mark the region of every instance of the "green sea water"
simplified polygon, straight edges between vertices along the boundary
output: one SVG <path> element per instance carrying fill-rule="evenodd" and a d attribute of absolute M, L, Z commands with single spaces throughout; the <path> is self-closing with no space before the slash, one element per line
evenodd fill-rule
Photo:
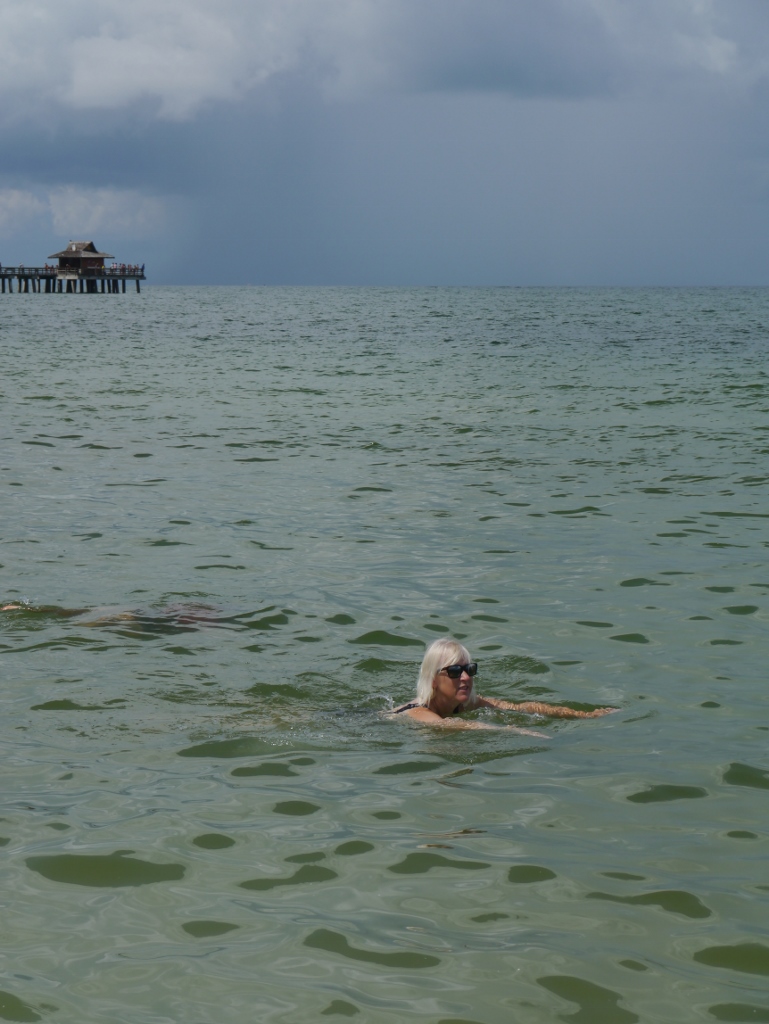
<path fill-rule="evenodd" d="M 68 1024 L 295 1024 L 350 1018 L 362 1023 L 504 1024 L 769 1021 L 769 701 L 766 684 L 769 517 L 769 290 L 148 288 L 141 296 L 4 295 L 0 300 L 1 599 L 23 607 L 0 613 L 3 913 L 0 1019 Z M 446 633 L 462 638 L 480 665 L 477 688 L 483 695 L 622 709 L 606 719 L 557 722 L 491 711 L 474 716 L 491 724 L 519 724 L 538 733 L 432 731 L 385 714 L 411 696 L 425 643 Z"/>

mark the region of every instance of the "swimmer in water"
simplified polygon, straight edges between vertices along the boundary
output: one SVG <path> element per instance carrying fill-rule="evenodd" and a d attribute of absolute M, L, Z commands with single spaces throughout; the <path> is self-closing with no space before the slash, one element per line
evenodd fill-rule
<path fill-rule="evenodd" d="M 238 616 L 228 617 L 219 615 L 216 609 L 204 604 L 186 602 L 167 605 L 158 611 L 76 608 L 68 608 L 50 605 L 38 606 L 22 602 L 12 602 L 0 606 L 0 612 L 19 611 L 37 618 L 70 618 L 99 613 L 95 618 L 84 620 L 79 624 L 85 627 L 119 627 L 144 633 L 171 633 L 196 631 L 202 625 L 217 625 L 238 620 Z"/>
<path fill-rule="evenodd" d="M 414 720 L 425 724 L 458 728 L 495 728 L 485 723 L 464 721 L 457 717 L 466 711 L 489 708 L 517 711 L 522 713 L 563 718 L 591 718 L 603 716 L 617 710 L 616 708 L 601 708 L 588 712 L 537 702 L 515 703 L 495 698 L 484 698 L 474 692 L 473 679 L 477 672 L 477 663 L 471 661 L 468 649 L 452 638 L 446 637 L 434 641 L 427 649 L 419 673 L 416 696 L 413 701 L 394 709 L 394 714 L 404 713 Z"/>

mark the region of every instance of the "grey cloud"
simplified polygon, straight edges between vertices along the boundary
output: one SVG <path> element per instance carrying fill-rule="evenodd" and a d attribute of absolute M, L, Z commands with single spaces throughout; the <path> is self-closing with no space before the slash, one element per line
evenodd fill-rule
<path fill-rule="evenodd" d="M 578 97 L 628 92 L 654 94 L 681 87 L 686 81 L 699 88 L 708 79 L 717 80 L 719 87 L 746 88 L 767 77 L 769 66 L 764 44 L 769 26 L 769 6 L 759 0 L 571 0 L 475 0 L 426 0 L 419 4 L 397 4 L 390 23 L 389 51 L 394 66 L 419 88 L 456 91 L 475 90 L 505 91 L 523 97 L 541 96 Z"/>
<path fill-rule="evenodd" d="M 766 76 L 767 60 L 754 40 L 768 27 L 766 9 L 756 0 L 525 0 L 289 0 L 220 0 L 215 8 L 206 0 L 131 0 L 102 0 L 88 9 L 56 0 L 26 0 L 6 7 L 0 46 L 0 86 L 7 101 L 1 113 L 8 123 L 16 117 L 50 119 L 52 109 L 76 111 L 143 110 L 146 116 L 178 121 L 194 117 L 213 104 L 236 103 L 280 76 L 297 75 L 329 99 L 356 98 L 393 89 L 507 91 L 520 96 L 582 96 L 613 93 L 623 88 L 656 87 L 660 77 L 711 74 L 737 78 Z"/>
<path fill-rule="evenodd" d="M 576 4 L 561 0 L 539 0 L 535 3 L 510 3 L 503 0 L 480 0 L 472 6 L 463 0 L 433 0 L 419 5 L 401 6 L 398 21 L 393 26 L 392 58 L 408 83 L 419 89 L 442 91 L 505 91 L 521 96 L 584 96 L 614 92 L 626 77 L 625 69 L 612 45 L 613 41 L 605 23 L 590 4 Z"/>

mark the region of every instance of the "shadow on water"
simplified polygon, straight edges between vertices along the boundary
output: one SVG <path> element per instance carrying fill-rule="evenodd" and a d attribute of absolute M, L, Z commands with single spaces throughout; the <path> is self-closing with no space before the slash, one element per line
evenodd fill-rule
<path fill-rule="evenodd" d="M 52 881 L 90 887 L 130 887 L 181 879 L 185 873 L 185 867 L 176 863 L 156 864 L 129 855 L 134 851 L 122 850 L 109 855 L 66 854 L 30 857 L 26 859 L 27 866 L 33 871 Z"/>
<path fill-rule="evenodd" d="M 44 1019 L 32 1007 L 13 994 L 0 990 L 0 1016 L 5 1020 L 20 1022 L 36 1022 Z M 40 1009 L 46 1012 L 56 1011 L 58 1007 L 47 1004 L 41 1004 Z"/>
<path fill-rule="evenodd" d="M 694 919 L 700 919 L 710 917 L 712 913 L 697 897 L 690 893 L 683 891 L 659 891 L 626 897 L 600 892 L 591 892 L 586 895 L 587 899 L 603 900 L 633 906 L 657 906 L 666 911 Z"/>
<path fill-rule="evenodd" d="M 750 1022 L 757 1022 L 757 1024 L 766 1024 L 769 1020 L 769 1008 L 751 1004 L 737 1003 L 722 1003 L 708 1007 L 708 1013 L 718 1021 L 735 1022 L 739 1024 L 750 1024 Z"/>
<path fill-rule="evenodd" d="M 636 1014 L 624 1009 L 618 1005 L 622 997 L 619 993 L 576 977 L 566 975 L 541 977 L 537 980 L 539 985 L 564 1000 L 577 1004 L 579 1008 L 575 1013 L 558 1014 L 558 1019 L 578 1024 L 634 1024 L 640 1020 Z"/>

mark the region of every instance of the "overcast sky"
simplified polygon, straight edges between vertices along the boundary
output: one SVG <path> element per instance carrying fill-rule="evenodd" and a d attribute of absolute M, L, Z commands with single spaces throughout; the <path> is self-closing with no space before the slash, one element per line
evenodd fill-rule
<path fill-rule="evenodd" d="M 124 262 L 144 262 L 155 283 L 609 285 L 769 284 L 769 2 L 765 0 L 215 0 L 0 0 L 0 262 L 36 264 L 72 239 L 91 239 Z"/>

